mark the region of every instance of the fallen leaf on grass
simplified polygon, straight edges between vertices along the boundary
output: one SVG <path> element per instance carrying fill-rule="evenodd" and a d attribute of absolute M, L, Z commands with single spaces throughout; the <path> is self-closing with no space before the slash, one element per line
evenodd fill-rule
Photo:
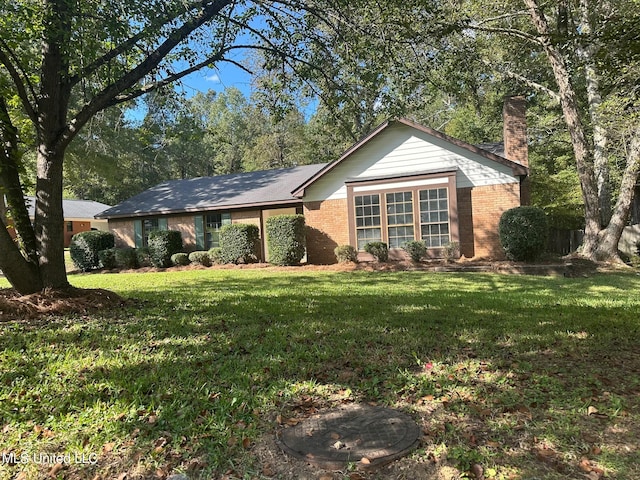
<path fill-rule="evenodd" d="M 16 476 L 15 480 L 27 480 L 27 476 L 26 472 L 22 471 Z"/>
<path fill-rule="evenodd" d="M 362 457 L 360 461 L 361 464 L 366 465 L 370 465 L 371 462 L 370 461 L 367 457 Z"/>
<path fill-rule="evenodd" d="M 57 463 L 49 470 L 48 475 L 50 477 L 55 478 L 55 477 L 64 467 L 62 463 Z"/>
<path fill-rule="evenodd" d="M 268 463 L 262 466 L 262 475 L 266 476 L 267 477 L 271 477 L 275 475 L 276 473 L 271 464 Z"/>
<path fill-rule="evenodd" d="M 484 478 L 484 471 L 483 467 L 479 464 L 475 464 L 471 467 L 471 471 L 474 476 L 476 480 L 483 480 Z"/>
<path fill-rule="evenodd" d="M 249 448 L 251 445 L 251 441 L 249 438 L 245 437 L 242 441 L 242 445 L 244 449 L 249 449 Z"/>

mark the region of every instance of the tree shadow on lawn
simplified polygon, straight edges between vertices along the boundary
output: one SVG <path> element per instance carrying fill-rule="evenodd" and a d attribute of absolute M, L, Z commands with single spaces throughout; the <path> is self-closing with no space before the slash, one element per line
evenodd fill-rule
<path fill-rule="evenodd" d="M 616 301 L 615 291 L 625 287 L 592 281 L 527 277 L 513 278 L 479 274 L 446 276 L 407 274 L 242 277 L 235 275 L 171 287 L 171 291 L 145 293 L 149 306 L 142 311 L 128 309 L 89 319 L 57 319 L 35 331 L 17 327 L 1 341 L 7 359 L 16 358 L 2 374 L 2 422 L 35 445 L 52 443 L 34 430 L 36 424 L 56 432 L 59 448 L 87 448 L 102 452 L 99 464 L 70 466 L 69 479 L 141 468 L 150 479 L 157 468 L 166 472 L 179 468 L 211 473 L 251 467 L 236 464 L 259 435 L 276 429 L 275 418 L 302 416 L 337 401 L 373 401 L 411 410 L 424 428 L 423 453 L 425 461 L 446 461 L 433 452 L 446 445 L 448 461 L 466 471 L 476 463 L 526 478 L 577 478 L 605 467 L 615 478 L 632 478 L 638 474 L 638 451 L 633 439 L 639 425 L 640 370 L 638 306 Z M 59 382 L 44 382 L 21 396 L 15 385 L 25 386 L 49 376 L 58 376 Z M 300 409 L 301 398 L 312 398 L 313 409 Z"/>

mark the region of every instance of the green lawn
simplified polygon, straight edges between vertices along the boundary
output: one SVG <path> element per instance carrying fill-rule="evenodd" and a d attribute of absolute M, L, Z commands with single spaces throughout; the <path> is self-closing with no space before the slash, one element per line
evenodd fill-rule
<path fill-rule="evenodd" d="M 487 479 L 640 478 L 640 453 L 637 440 L 640 424 L 640 275 L 622 273 L 575 278 L 409 272 L 394 273 L 207 269 L 182 272 L 72 275 L 71 284 L 85 288 L 106 288 L 140 301 L 133 306 L 97 315 L 56 318 L 34 323 L 0 323 L 0 423 L 1 479 L 14 478 L 23 470 L 30 479 L 47 473 L 49 467 L 32 461 L 34 453 L 67 454 L 57 478 L 119 478 L 161 478 L 172 472 L 190 471 L 190 478 L 262 478 L 279 470 L 272 464 L 267 470 L 253 448 L 281 424 L 325 406 L 352 400 L 375 402 L 404 409 L 423 424 L 423 445 L 407 461 L 407 465 L 453 466 L 464 475 L 475 464 L 482 465 Z M 24 461 L 11 466 L 9 454 Z"/>

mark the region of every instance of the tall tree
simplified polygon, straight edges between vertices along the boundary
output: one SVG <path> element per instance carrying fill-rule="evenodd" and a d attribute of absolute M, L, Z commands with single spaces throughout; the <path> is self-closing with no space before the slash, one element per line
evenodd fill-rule
<path fill-rule="evenodd" d="M 0 3 L 0 104 L 0 127 L 3 143 L 0 161 L 0 183 L 20 241 L 15 243 L 7 233 L 5 224 L 0 226 L 0 267 L 14 287 L 25 294 L 47 287 L 63 288 L 68 286 L 63 257 L 63 171 L 65 154 L 70 143 L 97 113 L 172 83 L 201 68 L 221 62 L 235 62 L 233 54 L 236 50 L 252 48 L 268 52 L 291 66 L 311 65 L 306 55 L 309 40 L 319 49 L 326 33 L 336 25 L 345 26 L 335 17 L 327 18 L 323 12 L 344 2 L 329 0 L 320 4 L 310 0 L 263 1 L 217 0 L 170 2 L 159 0 L 146 1 L 24 0 Z M 37 162 L 35 220 L 31 226 L 24 201 L 20 172 L 20 139 L 13 107 L 6 102 L 6 98 L 19 100 L 20 109 L 33 126 Z M 314 29 L 307 29 L 309 17 L 317 19 Z M 352 4 L 362 7 L 368 2 L 357 0 Z"/>

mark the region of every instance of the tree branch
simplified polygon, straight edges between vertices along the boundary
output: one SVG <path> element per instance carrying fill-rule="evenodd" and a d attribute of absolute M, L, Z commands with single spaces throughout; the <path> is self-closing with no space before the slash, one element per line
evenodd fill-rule
<path fill-rule="evenodd" d="M 3 40 L 0 40 L 0 63 L 5 66 L 15 85 L 20 99 L 27 114 L 34 124 L 37 125 L 37 115 L 34 106 L 29 99 L 29 92 L 34 101 L 36 97 L 34 89 L 27 76 L 24 72 L 12 51 Z M 15 66 L 12 60 L 13 58 L 16 62 Z"/>
<path fill-rule="evenodd" d="M 509 69 L 503 68 L 492 63 L 482 58 L 481 61 L 484 65 L 493 69 L 498 69 L 498 73 L 505 76 L 519 81 L 524 83 L 529 86 L 546 94 L 552 98 L 555 101 L 559 103 L 560 101 L 560 95 L 556 92 L 545 86 L 528 78 Z"/>

